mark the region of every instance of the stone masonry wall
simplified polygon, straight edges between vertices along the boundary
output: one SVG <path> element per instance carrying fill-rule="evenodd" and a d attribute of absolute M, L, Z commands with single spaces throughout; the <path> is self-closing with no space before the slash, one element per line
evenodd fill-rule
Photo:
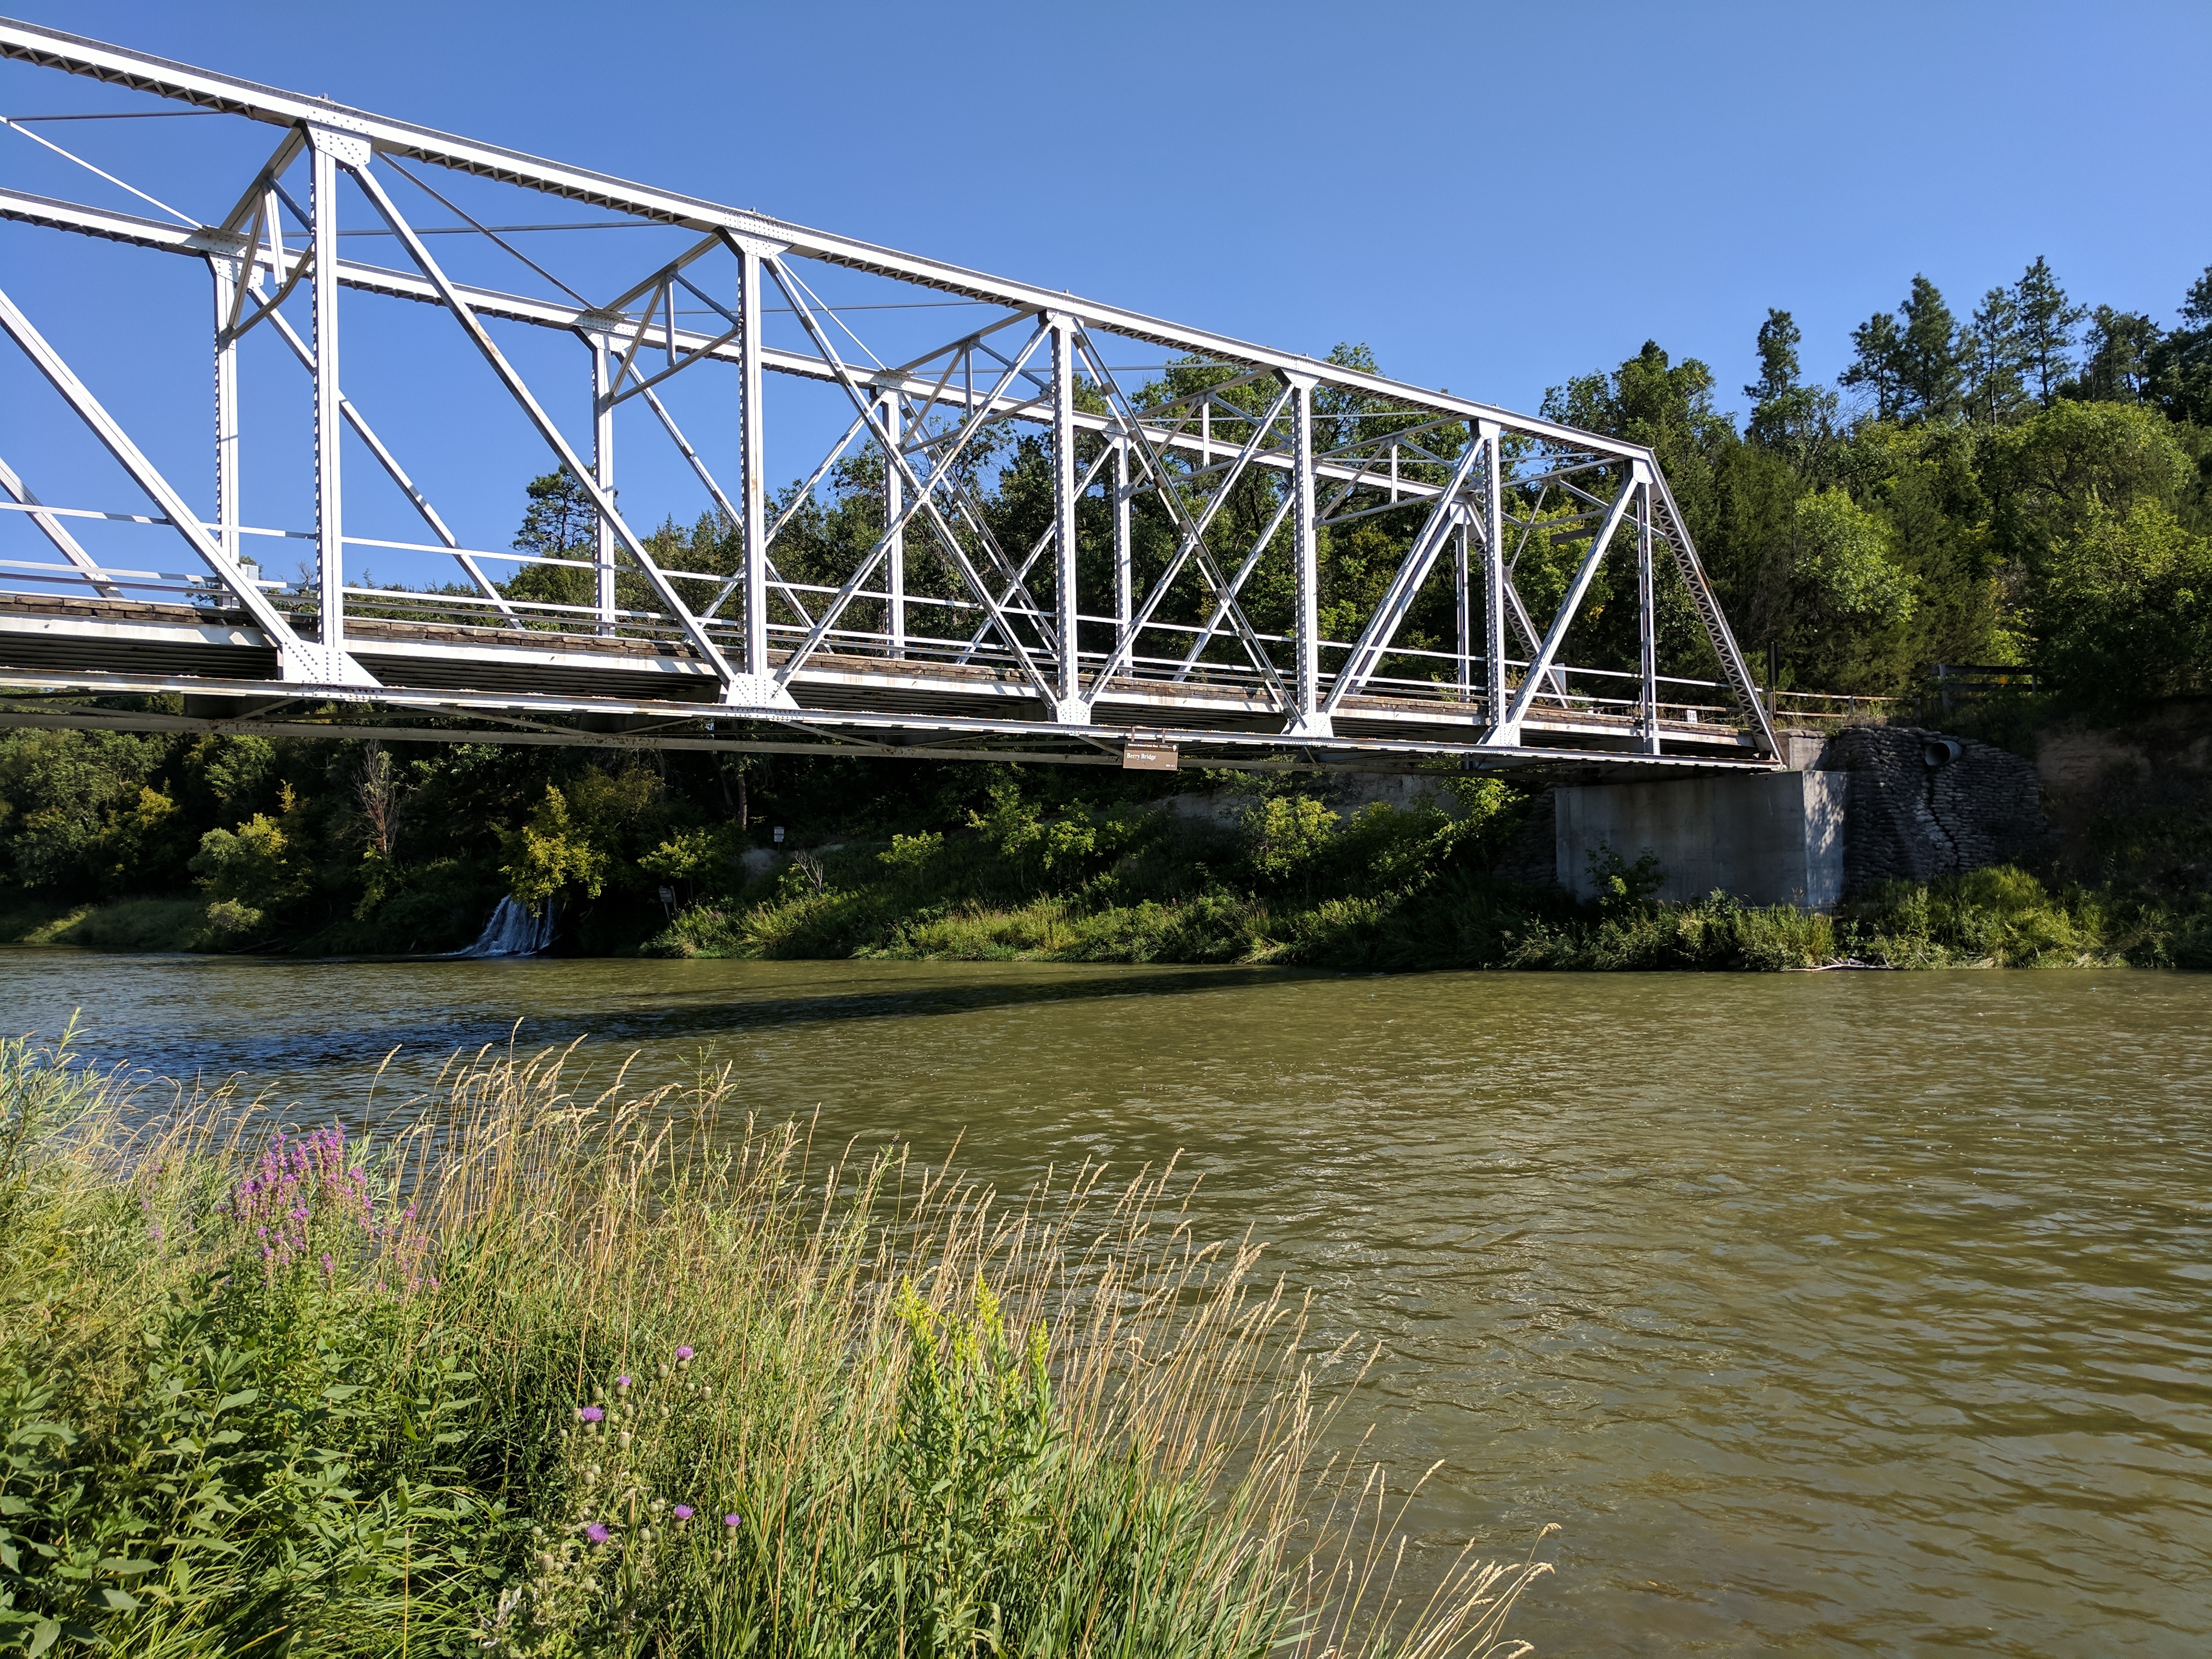
<path fill-rule="evenodd" d="M 1819 768 L 1850 773 L 1845 830 L 1844 888 L 1847 897 L 1863 896 L 1885 879 L 1929 880 L 2016 858 L 2045 843 L 2052 832 L 2042 810 L 2039 781 L 2034 763 L 1984 743 L 1915 728 L 1862 726 L 1847 728 L 1828 741 Z"/>

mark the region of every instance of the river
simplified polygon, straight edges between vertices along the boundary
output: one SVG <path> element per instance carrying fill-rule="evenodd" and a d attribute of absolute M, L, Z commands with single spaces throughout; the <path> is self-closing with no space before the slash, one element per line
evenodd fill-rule
<path fill-rule="evenodd" d="M 1562 1527 L 1517 1630 L 1547 1653 L 2203 1654 L 2212 1644 L 2212 976 L 2094 973 L 1334 976 L 1260 971 L 975 965 L 554 961 L 321 963 L 0 951 L 9 1024 L 51 1031 L 82 1006 L 88 1050 L 174 1075 L 241 1071 L 323 1113 L 357 1109 L 372 1066 L 397 1044 L 402 1079 L 521 1024 L 526 1046 L 588 1033 L 600 1068 L 635 1049 L 648 1077 L 689 1076 L 700 1054 L 736 1064 L 749 1105 L 820 1114 L 829 1133 L 907 1137 L 1010 1188 L 1088 1157 L 1127 1170 L 1178 1152 L 1202 1182 L 1201 1230 L 1258 1235 L 1331 1332 L 1379 1336 L 1389 1353 L 1359 1412 L 1394 1465 L 1443 1463 L 1413 1518 L 1419 1534 L 1519 1554 L 1545 1522 Z"/>

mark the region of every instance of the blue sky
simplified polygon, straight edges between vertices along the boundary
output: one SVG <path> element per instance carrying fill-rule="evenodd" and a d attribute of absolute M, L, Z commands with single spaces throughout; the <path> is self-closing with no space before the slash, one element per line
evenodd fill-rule
<path fill-rule="evenodd" d="M 1926 271 L 1963 317 L 1980 292 L 2045 254 L 2076 299 L 2148 311 L 2163 322 L 2212 254 L 2212 170 L 2203 164 L 2212 7 L 2189 5 L 1528 6 L 1209 4 L 520 6 L 385 0 L 374 6 L 9 0 L 15 15 L 1297 350 L 1364 339 L 1390 374 L 1526 410 L 1568 374 L 1616 362 L 1649 338 L 1712 364 L 1725 404 L 1740 405 L 1756 328 L 1771 304 L 1796 313 L 1810 373 L 1829 378 L 1847 361 L 1849 329 Z M 52 264 L 52 234 L 0 227 L 0 278 L 94 380 L 144 420 L 201 419 L 204 385 L 167 382 L 109 331 L 76 325 L 113 276 L 70 274 L 186 264 L 99 247 Z M 472 542 L 510 535 L 518 496 L 503 437 L 495 459 L 446 480 Z M 0 113 L 105 107 L 116 95 L 50 73 L 0 65 Z M 0 366 L 0 449 L 44 447 L 17 359 Z M 141 307 L 140 344 L 205 305 L 198 297 Z M 23 170 L 24 140 L 0 131 L 0 178 L 46 189 Z M 186 209 L 218 215 L 236 186 L 226 180 Z"/>

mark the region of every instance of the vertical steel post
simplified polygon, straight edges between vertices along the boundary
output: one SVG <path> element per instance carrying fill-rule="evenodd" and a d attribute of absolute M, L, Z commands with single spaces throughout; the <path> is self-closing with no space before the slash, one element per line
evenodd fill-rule
<path fill-rule="evenodd" d="M 903 540 L 903 476 L 895 457 L 902 440 L 901 393 L 895 388 L 884 390 L 878 400 L 878 411 L 887 447 L 884 459 L 884 477 L 885 524 L 891 526 L 886 554 L 887 625 L 890 655 L 896 659 L 906 657 L 905 569 Z"/>
<path fill-rule="evenodd" d="M 763 356 L 763 272 L 760 251 L 753 244 L 738 241 L 740 274 L 739 309 L 741 363 L 741 504 L 744 519 L 744 672 L 763 678 L 772 673 L 767 647 L 767 599 Z"/>
<path fill-rule="evenodd" d="M 1315 490 L 1312 395 L 1315 381 L 1304 376 L 1291 376 L 1293 464 L 1286 485 L 1294 494 L 1291 516 L 1293 529 L 1294 608 L 1292 629 L 1295 659 L 1291 732 L 1328 736 L 1329 720 L 1319 712 L 1317 527 Z"/>
<path fill-rule="evenodd" d="M 1485 515 L 1482 527 L 1484 581 L 1485 718 L 1492 726 L 1490 742 L 1518 744 L 1518 732 L 1506 734 L 1498 728 L 1503 712 L 1506 708 L 1504 525 L 1502 484 L 1501 427 L 1494 422 L 1476 422 L 1475 438 L 1487 447 L 1484 464 Z"/>
<path fill-rule="evenodd" d="M 1455 530 L 1455 592 L 1458 700 L 1463 704 L 1472 700 L 1471 662 L 1473 645 L 1472 632 L 1470 565 L 1471 525 L 1463 512 Z"/>
<path fill-rule="evenodd" d="M 1060 650 L 1056 685 L 1060 720 L 1088 725 L 1090 714 L 1079 694 L 1077 515 L 1078 471 L 1073 384 L 1076 325 L 1073 319 L 1056 315 L 1050 320 L 1053 373 L 1053 426 L 1054 598 Z"/>
<path fill-rule="evenodd" d="M 237 342 L 227 331 L 239 285 L 250 270 L 246 255 L 235 258 L 219 254 L 210 257 L 215 315 L 214 365 L 216 431 L 216 486 L 217 540 L 224 553 L 234 561 L 240 557 L 240 477 Z"/>
<path fill-rule="evenodd" d="M 594 479 L 611 498 L 615 493 L 614 421 L 611 356 L 605 335 L 591 336 L 592 409 L 592 461 Z M 615 586 L 617 538 L 605 514 L 595 514 L 595 601 L 598 634 L 609 636 L 615 632 Z"/>
<path fill-rule="evenodd" d="M 1127 636 L 1133 609 L 1133 585 L 1128 439 L 1122 437 L 1114 440 L 1114 547 L 1115 586 L 1116 647 L 1120 647 Z"/>
<path fill-rule="evenodd" d="M 320 649 L 329 678 L 336 682 L 345 650 L 343 592 L 344 573 L 340 446 L 342 429 L 339 374 L 337 149 L 347 141 L 311 128 L 312 184 L 311 193 L 314 433 L 316 466 L 317 574 L 319 591 Z"/>
<path fill-rule="evenodd" d="M 1651 495 L 1649 477 L 1638 463 L 1639 483 L 1636 498 L 1640 642 L 1641 654 L 1642 746 L 1645 753 L 1655 755 L 1661 753 L 1656 677 L 1656 624 Z"/>

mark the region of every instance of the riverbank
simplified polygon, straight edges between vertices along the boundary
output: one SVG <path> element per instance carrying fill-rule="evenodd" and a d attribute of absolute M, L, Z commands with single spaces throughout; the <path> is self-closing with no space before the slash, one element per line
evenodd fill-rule
<path fill-rule="evenodd" d="M 862 870 L 850 884 L 763 902 L 742 910 L 705 906 L 683 913 L 643 953 L 685 957 L 1277 964 L 1362 971 L 1450 969 L 1778 971 L 1854 964 L 1886 968 L 2212 968 L 2212 903 L 2191 904 L 2104 885 L 2048 888 L 2032 872 L 2005 866 L 1926 884 L 1896 883 L 1832 916 L 1791 907 L 1747 907 L 1719 894 L 1687 904 L 1644 902 L 1629 890 L 1595 906 L 1478 875 L 1462 875 L 1401 892 L 1300 904 L 1220 892 L 1179 902 L 1100 903 L 1079 892 L 1006 908 L 910 895 Z"/>
<path fill-rule="evenodd" d="M 1199 1244 L 1164 1218 L 1180 1200 L 1166 1175 L 1109 1186 L 1087 1170 L 1011 1203 L 895 1152 L 849 1163 L 810 1151 L 805 1125 L 763 1125 L 729 1114 L 726 1076 L 691 1087 L 573 1095 L 559 1054 L 457 1062 L 422 1099 L 385 1105 L 396 1132 L 295 1129 L 222 1091 L 161 1109 L 52 1052 L 0 1044 L 0 1364 L 7 1633 L 35 1654 L 66 1638 L 147 1656 L 224 1651 L 866 1655 L 969 1652 L 1230 1655 L 1485 1651 L 1538 1567 L 1458 1561 L 1419 1613 L 1392 1607 L 1380 1513 L 1355 1467 L 1321 1457 L 1314 1370 L 1352 1356 L 1306 1351 L 1301 1310 L 1255 1279 L 1255 1251 Z"/>
<path fill-rule="evenodd" d="M 1850 901 L 1833 915 L 1744 905 L 1718 895 L 1656 903 L 1662 871 L 1611 856 L 1589 903 L 1557 889 L 1548 795 L 1504 781 L 1445 772 L 1335 776 L 1132 774 L 981 765 L 810 772 L 787 788 L 773 817 L 716 815 L 634 759 L 615 772 L 583 760 L 557 785 L 523 774 L 514 756 L 487 751 L 452 775 L 429 769 L 412 796 L 383 750 L 191 750 L 182 761 L 217 782 L 254 762 L 260 780 L 296 763 L 302 786 L 278 779 L 276 808 L 204 833 L 190 859 L 179 808 L 150 785 L 101 828 L 68 805 L 92 755 L 82 733 L 15 733 L 3 756 L 29 783 L 0 830 L 13 834 L 14 882 L 0 881 L 0 942 L 124 951 L 310 956 L 431 955 L 467 948 L 507 895 L 553 918 L 552 949 L 578 956 L 1280 964 L 1366 972 L 1451 969 L 1778 970 L 1861 962 L 1880 966 L 2212 966 L 2212 716 L 2198 703 L 2177 702 L 2118 732 L 1995 704 L 1971 717 L 2013 750 L 1969 747 L 2007 763 L 2049 815 L 2007 806 L 2002 825 L 1941 822 L 1906 788 L 1846 839 Z M 436 804 L 441 830 L 372 837 L 373 824 L 431 817 L 430 795 L 466 783 L 469 793 Z M 1868 758 L 1853 750 L 1830 759 L 1849 771 Z M 1962 861 L 2013 861 L 1956 874 Z"/>
<path fill-rule="evenodd" d="M 2174 896 L 2136 883 L 2063 881 L 2007 865 L 1926 883 L 1893 882 L 1830 915 L 1785 906 L 1750 907 L 1718 894 L 1692 902 L 1656 902 L 1638 896 L 1634 866 L 1615 873 L 1622 890 L 1593 905 L 1468 869 L 1316 900 L 1222 888 L 1121 902 L 1092 884 L 997 902 L 958 881 L 917 881 L 912 854 L 884 843 L 840 847 L 812 857 L 820 888 L 804 866 L 785 865 L 730 896 L 687 904 L 648 938 L 592 954 L 743 960 L 842 960 L 1273 965 L 1387 973 L 1465 969 L 1565 971 L 1784 971 L 1856 964 L 1882 968 L 2212 968 L 2212 896 Z M 146 899 L 0 917 L 0 937 L 13 944 L 109 951 L 219 953 L 240 948 L 194 899 Z"/>

